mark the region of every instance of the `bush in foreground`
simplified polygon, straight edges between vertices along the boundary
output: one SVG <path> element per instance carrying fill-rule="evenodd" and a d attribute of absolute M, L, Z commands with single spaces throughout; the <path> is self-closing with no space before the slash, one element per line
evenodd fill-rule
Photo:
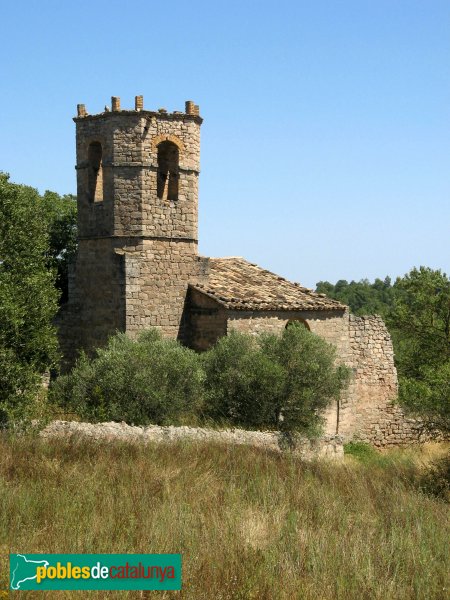
<path fill-rule="evenodd" d="M 215 420 L 222 418 L 235 425 L 250 427 L 263 427 L 314 434 L 319 430 L 322 423 L 321 413 L 333 400 L 337 400 L 348 382 L 349 369 L 335 364 L 336 355 L 335 348 L 301 325 L 294 324 L 283 331 L 281 336 L 272 335 L 250 336 L 234 332 L 220 340 L 203 358 L 206 372 L 206 413 Z"/>
<path fill-rule="evenodd" d="M 162 338 L 157 330 L 153 329 L 142 333 L 135 342 L 123 333 L 113 336 L 106 347 L 98 350 L 95 358 L 89 359 L 86 355 L 82 355 L 71 373 L 56 380 L 50 391 L 50 399 L 61 407 L 77 413 L 81 418 L 97 421 L 106 420 L 123 421 L 141 425 L 151 423 L 162 424 L 182 422 L 184 417 L 198 413 L 202 399 L 203 372 L 198 355 L 173 340 Z"/>
<path fill-rule="evenodd" d="M 334 399 L 338 398 L 348 379 L 348 369 L 335 365 L 335 352 L 333 347 L 303 327 L 290 327 L 281 335 L 251 336 L 234 332 L 220 340 L 212 349 L 200 355 L 173 340 L 163 339 L 157 330 L 144 331 L 135 341 L 122 334 L 118 334 L 110 339 L 106 348 L 98 350 L 96 358 L 90 359 L 83 354 L 70 374 L 59 378 L 50 389 L 50 397 L 52 401 L 88 420 L 114 420 L 137 424 L 157 423 L 162 424 L 211 420 L 218 424 L 255 428 L 281 429 L 312 434 L 318 431 L 321 421 L 321 411 Z"/>
<path fill-rule="evenodd" d="M 206 416 L 216 422 L 251 427 L 277 427 L 279 410 L 277 399 L 281 392 L 284 374 L 281 366 L 271 360 L 263 353 L 256 337 L 232 332 L 228 336 L 221 338 L 213 348 L 202 355 L 206 376 L 206 397 L 205 412 Z"/>
<path fill-rule="evenodd" d="M 348 385 L 350 377 L 350 369 L 343 365 L 336 364 L 336 348 L 308 330 L 301 324 L 294 323 L 284 330 L 282 336 L 267 335 L 261 336 L 261 346 L 264 353 L 274 362 L 280 365 L 283 371 L 283 383 L 278 400 L 279 413 L 282 419 L 283 429 L 315 432 L 319 430 L 323 421 L 321 416 L 324 409 L 334 401 L 338 400 L 342 392 Z"/>

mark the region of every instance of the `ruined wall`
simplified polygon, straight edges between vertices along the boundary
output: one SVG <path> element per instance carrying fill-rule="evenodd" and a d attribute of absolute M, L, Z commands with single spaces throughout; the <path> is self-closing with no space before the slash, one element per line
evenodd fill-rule
<path fill-rule="evenodd" d="M 375 438 L 377 424 L 382 418 L 382 413 L 386 407 L 394 401 L 397 393 L 397 381 L 392 344 L 390 336 L 381 318 L 377 316 L 361 317 L 349 315 L 349 331 L 350 353 L 347 364 L 352 368 L 353 377 L 349 392 L 350 402 L 341 408 L 339 419 L 339 429 L 345 437 L 356 436 L 361 439 Z"/>
<path fill-rule="evenodd" d="M 235 330 L 247 333 L 258 333 L 262 332 L 281 333 L 289 321 L 298 317 L 305 321 L 310 330 L 336 346 L 338 354 L 338 360 L 350 367 L 353 372 L 349 388 L 337 404 L 331 405 L 324 415 L 326 423 L 324 431 L 328 434 L 340 433 L 345 440 L 356 439 L 382 447 L 416 442 L 427 437 L 420 422 L 414 419 L 406 418 L 402 410 L 395 402 L 397 394 L 397 380 L 392 343 L 389 333 L 381 317 L 377 316 L 357 317 L 346 312 L 337 314 L 333 311 L 321 313 L 317 312 L 277 312 L 255 313 L 240 311 L 235 311 L 228 314 L 228 330 Z"/>
<path fill-rule="evenodd" d="M 69 439 L 75 443 L 85 440 L 101 440 L 110 442 L 114 440 L 131 443 L 175 443 L 185 439 L 195 443 L 212 443 L 239 445 L 249 445 L 274 452 L 289 453 L 307 460 L 322 458 L 333 460 L 342 460 L 344 456 L 343 442 L 341 436 L 323 436 L 317 439 L 297 438 L 292 445 L 293 439 L 286 440 L 282 433 L 269 431 L 248 431 L 237 428 L 221 430 L 202 428 L 151 425 L 146 427 L 131 426 L 124 423 L 108 422 L 95 424 L 65 421 L 52 421 L 38 434 L 43 438 L 47 439 L 58 438 Z"/>
<path fill-rule="evenodd" d="M 405 444 L 424 440 L 428 437 L 420 421 L 406 417 L 403 411 L 396 402 L 398 387 L 392 342 L 388 331 L 381 317 L 377 316 L 357 317 L 350 314 L 349 323 L 350 351 L 349 364 L 353 370 L 354 376 L 350 389 L 350 401 L 345 410 L 341 410 L 339 430 L 345 439 L 358 439 L 382 447 Z"/>

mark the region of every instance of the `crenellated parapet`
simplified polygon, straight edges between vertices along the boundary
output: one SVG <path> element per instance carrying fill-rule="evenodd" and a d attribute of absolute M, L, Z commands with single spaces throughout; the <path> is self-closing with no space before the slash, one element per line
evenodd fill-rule
<path fill-rule="evenodd" d="M 82 119 L 97 119 L 112 113 L 121 113 L 125 115 L 141 112 L 145 116 L 156 116 L 164 115 L 169 119 L 178 119 L 188 118 L 196 121 L 201 124 L 203 120 L 200 116 L 199 106 L 189 99 L 185 103 L 185 111 L 176 111 L 170 112 L 164 108 L 160 108 L 155 111 L 144 110 L 144 99 L 142 95 L 135 96 L 135 109 L 121 109 L 121 101 L 120 97 L 114 96 L 111 97 L 111 107 L 105 106 L 105 110 L 100 113 L 89 115 L 85 104 L 77 104 L 77 115 L 73 120 Z"/>

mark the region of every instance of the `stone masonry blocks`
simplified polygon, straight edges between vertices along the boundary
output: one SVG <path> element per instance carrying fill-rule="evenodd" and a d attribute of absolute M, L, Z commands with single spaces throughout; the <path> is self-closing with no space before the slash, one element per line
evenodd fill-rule
<path fill-rule="evenodd" d="M 67 365 L 71 364 L 80 348 L 90 351 L 106 342 L 109 336 L 119 330 L 134 336 L 143 329 L 154 327 L 199 351 L 207 350 L 222 336 L 233 330 L 256 334 L 263 332 L 281 333 L 289 321 L 300 319 L 315 333 L 337 347 L 337 360 L 352 368 L 352 380 L 346 395 L 324 415 L 328 434 L 341 434 L 346 439 L 359 439 L 383 446 L 417 440 L 423 433 L 419 423 L 406 419 L 394 401 L 397 393 L 397 382 L 392 343 L 381 317 L 355 317 L 346 310 L 242 310 L 226 308 L 191 285 L 206 280 L 209 260 L 198 256 L 198 181 L 200 170 L 200 127 L 202 123 L 198 106 L 192 101 L 186 102 L 185 112 L 144 111 L 142 96 L 135 96 L 135 110 L 121 110 L 119 97 L 112 97 L 112 111 L 90 116 L 82 103 L 77 107 L 76 134 L 79 247 L 75 263 L 69 269 L 69 301 L 61 310 L 57 319 L 61 344 Z"/>

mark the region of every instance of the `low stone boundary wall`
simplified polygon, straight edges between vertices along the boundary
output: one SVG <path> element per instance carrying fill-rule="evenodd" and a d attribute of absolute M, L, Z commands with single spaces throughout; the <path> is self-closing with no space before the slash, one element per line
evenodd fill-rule
<path fill-rule="evenodd" d="M 324 458 L 334 460 L 342 460 L 344 455 L 343 444 L 343 437 L 336 435 L 328 435 L 312 440 L 305 438 L 288 438 L 283 434 L 277 432 L 261 431 L 248 431 L 239 429 L 216 430 L 204 428 L 165 426 L 159 426 L 151 425 L 146 427 L 132 426 L 123 423 L 111 422 L 94 424 L 72 421 L 53 421 L 40 432 L 40 436 L 44 438 L 84 439 L 104 441 L 111 441 L 115 440 L 129 442 L 152 443 L 156 442 L 169 443 L 185 440 L 200 442 L 204 441 L 257 447 L 279 452 L 289 451 L 306 460 L 311 460 L 317 458 Z"/>

